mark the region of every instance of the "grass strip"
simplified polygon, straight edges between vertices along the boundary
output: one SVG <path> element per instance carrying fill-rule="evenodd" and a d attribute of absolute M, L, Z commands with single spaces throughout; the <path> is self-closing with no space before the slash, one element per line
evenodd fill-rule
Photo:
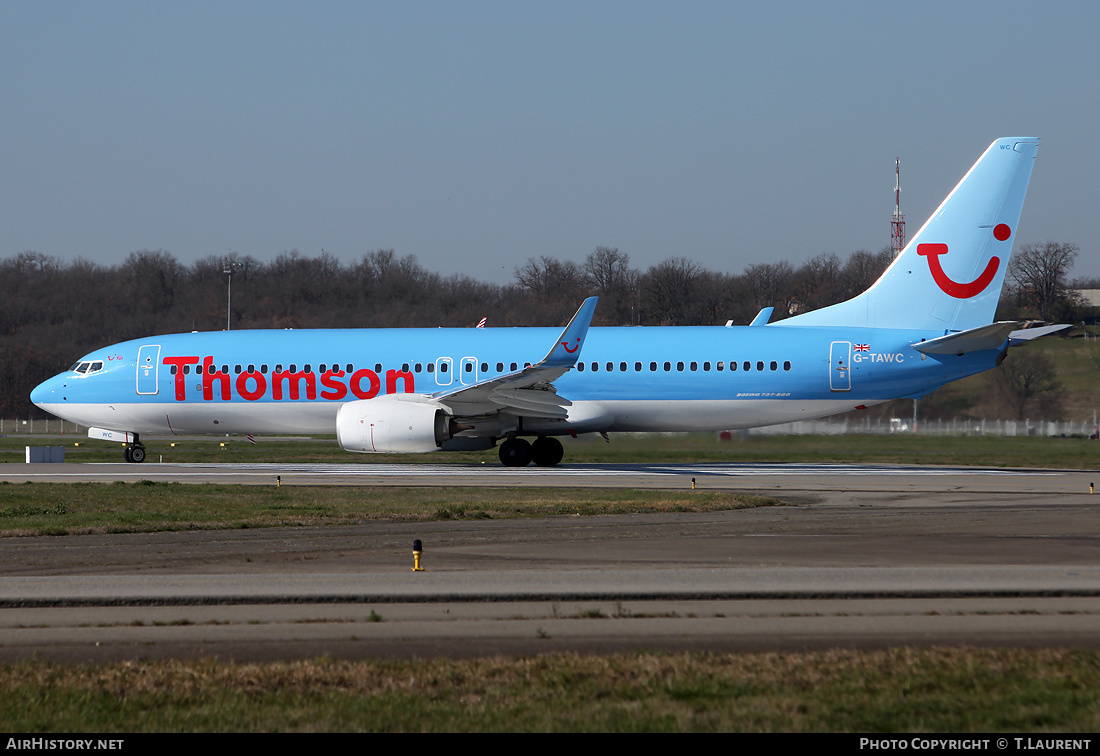
<path fill-rule="evenodd" d="M 101 665 L 69 665 L 37 661 L 0 667 L 0 720 L 13 732 L 309 732 L 314 731 L 421 732 L 587 731 L 610 732 L 1096 732 L 1100 727 L 1100 655 L 1093 651 L 947 648 L 901 648 L 876 652 L 832 651 L 814 653 L 553 655 L 519 658 L 494 657 L 469 660 L 363 661 L 320 660 L 255 664 L 196 661 L 129 662 Z"/>
<path fill-rule="evenodd" d="M 142 481 L 135 483 L 0 483 L 0 536 L 88 534 L 181 530 L 346 524 L 373 520 L 420 521 L 454 519 L 492 519 L 549 516 L 713 511 L 781 504 L 778 499 L 719 491 L 666 491 L 595 489 L 438 487 L 434 488 L 307 486 L 259 486 L 169 483 Z"/>

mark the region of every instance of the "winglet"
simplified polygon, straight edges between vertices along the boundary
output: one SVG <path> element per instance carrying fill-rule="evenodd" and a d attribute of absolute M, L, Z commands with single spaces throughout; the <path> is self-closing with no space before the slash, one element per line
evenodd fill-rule
<path fill-rule="evenodd" d="M 774 307 L 763 307 L 761 310 L 749 325 L 752 326 L 760 326 L 767 325 L 774 309 Z"/>
<path fill-rule="evenodd" d="M 593 316 L 598 297 L 591 297 L 586 299 L 560 335 L 556 343 L 539 364 L 539 367 L 546 368 L 562 367 L 567 368 L 575 364 L 578 358 Z"/>

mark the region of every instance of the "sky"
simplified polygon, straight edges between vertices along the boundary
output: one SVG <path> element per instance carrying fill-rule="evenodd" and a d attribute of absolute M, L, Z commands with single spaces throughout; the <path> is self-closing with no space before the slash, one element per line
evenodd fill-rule
<path fill-rule="evenodd" d="M 183 262 L 231 253 L 269 260 L 291 249 L 312 257 L 323 251 L 350 265 L 377 248 L 414 256 L 426 269 L 504 284 L 529 257 L 581 261 L 598 246 L 618 247 L 638 269 L 683 256 L 711 270 L 738 274 L 748 265 L 888 247 L 894 200 L 894 160 L 901 158 L 901 202 L 911 236 L 988 145 L 999 136 L 1037 136 L 1041 144 L 1020 226 L 1019 243 L 1057 241 L 1081 247 L 1074 275 L 1100 276 L 1100 255 L 1091 237 L 1098 204 L 1100 97 L 1100 2 L 678 2 L 524 1 L 278 2 L 3 0 L 0 9 L 0 258 L 29 250 L 113 266 L 140 249 L 165 249 Z"/>

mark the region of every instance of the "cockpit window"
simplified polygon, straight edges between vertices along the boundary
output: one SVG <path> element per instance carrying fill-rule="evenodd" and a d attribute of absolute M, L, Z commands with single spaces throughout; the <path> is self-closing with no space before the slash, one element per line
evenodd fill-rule
<path fill-rule="evenodd" d="M 103 369 L 103 361 L 81 361 L 72 366 L 71 370 L 83 374 L 88 374 L 97 372 Z"/>

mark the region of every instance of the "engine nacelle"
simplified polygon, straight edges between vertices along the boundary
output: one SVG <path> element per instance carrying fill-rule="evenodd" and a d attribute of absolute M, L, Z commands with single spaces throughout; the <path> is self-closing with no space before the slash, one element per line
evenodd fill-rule
<path fill-rule="evenodd" d="M 435 451 L 450 438 L 449 417 L 441 405 L 421 396 L 406 394 L 398 394 L 348 402 L 342 405 L 337 414 L 337 435 L 340 445 L 345 451 L 372 453 L 419 453 Z"/>

